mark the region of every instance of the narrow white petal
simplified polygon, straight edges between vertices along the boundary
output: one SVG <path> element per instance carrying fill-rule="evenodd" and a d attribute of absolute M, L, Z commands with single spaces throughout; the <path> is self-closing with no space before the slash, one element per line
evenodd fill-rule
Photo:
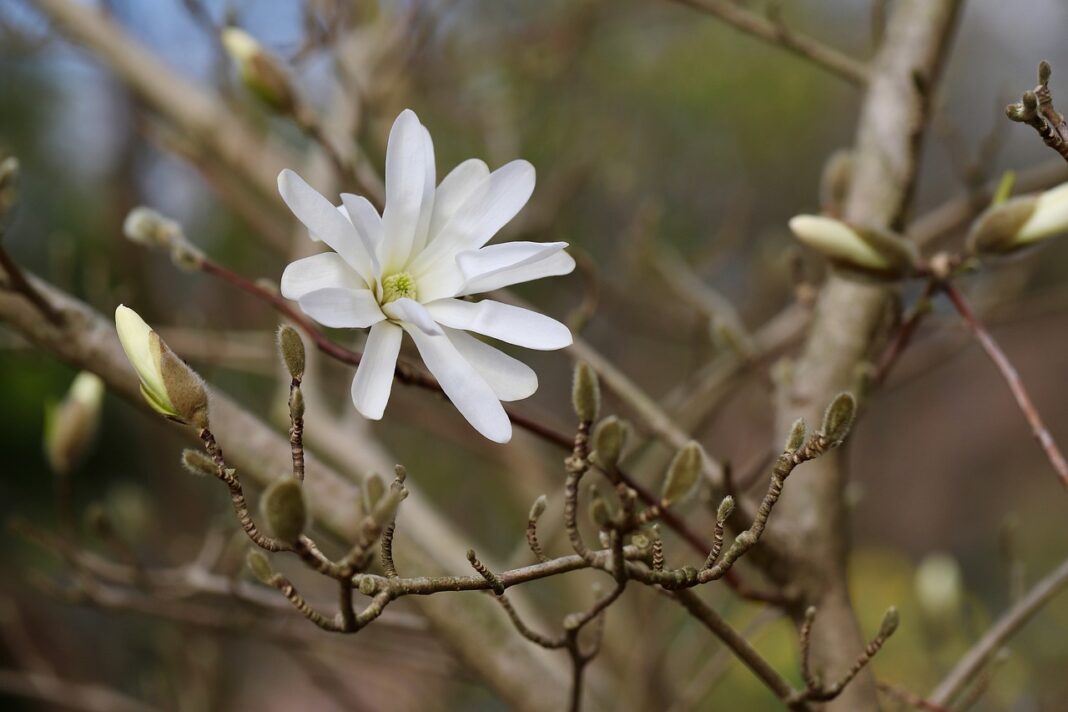
<path fill-rule="evenodd" d="M 490 174 L 489 167 L 480 159 L 468 159 L 455 167 L 442 181 L 436 190 L 429 235 L 432 240 L 451 219 L 479 186 L 484 185 Z"/>
<path fill-rule="evenodd" d="M 429 231 L 435 198 L 436 169 L 433 142 L 430 133 L 426 128 L 422 127 L 425 166 L 424 179 L 424 190 L 417 227 L 409 257 L 418 254 L 426 247 L 429 237 Z"/>
<path fill-rule="evenodd" d="M 337 287 L 351 289 L 366 289 L 366 285 L 362 277 L 355 272 L 337 253 L 325 252 L 294 261 L 286 267 L 281 277 L 280 292 L 287 299 L 296 300 L 310 292 L 326 288 Z"/>
<path fill-rule="evenodd" d="M 484 247 L 480 249 L 461 252 L 456 256 L 456 263 L 466 281 L 489 276 L 499 271 L 519 267 L 545 258 L 568 247 L 566 242 L 543 243 L 518 241 Z"/>
<path fill-rule="evenodd" d="M 286 169 L 279 174 L 278 187 L 283 200 L 294 214 L 314 236 L 324 242 L 337 253 L 370 284 L 374 280 L 371 268 L 371 256 L 367 253 L 353 224 L 337 207 L 315 190 L 293 171 Z"/>
<path fill-rule="evenodd" d="M 389 274 L 403 268 L 410 255 L 418 224 L 425 193 L 426 173 L 425 142 L 423 128 L 414 112 L 405 109 L 397 118 L 391 130 L 387 147 L 385 174 L 386 203 L 383 218 L 383 240 L 379 249 L 383 273 Z"/>
<path fill-rule="evenodd" d="M 530 397 L 538 388 L 538 379 L 536 373 L 529 366 L 465 332 L 453 329 L 446 329 L 446 333 L 461 355 L 468 360 L 491 387 L 498 398 L 503 401 L 515 401 Z"/>
<path fill-rule="evenodd" d="M 429 335 L 439 335 L 443 333 L 441 329 L 423 305 L 416 301 L 409 298 L 400 298 L 386 304 L 383 309 L 389 317 L 398 321 L 413 325 Z"/>
<path fill-rule="evenodd" d="M 554 319 L 530 310 L 490 300 L 484 300 L 476 303 L 455 299 L 443 299 L 425 305 L 427 310 L 436 322 L 447 327 L 475 332 L 513 344 L 537 350 L 553 350 L 565 347 L 572 343 L 572 336 L 567 327 Z"/>
<path fill-rule="evenodd" d="M 560 251 L 538 261 L 513 268 L 499 271 L 483 277 L 479 277 L 468 281 L 456 296 L 462 296 L 487 292 L 517 284 L 547 277 L 563 275 L 571 273 L 575 267 L 575 260 L 566 252 Z"/>
<path fill-rule="evenodd" d="M 356 290 L 340 288 L 326 288 L 310 292 L 300 297 L 299 304 L 304 312 L 314 320 L 325 326 L 335 328 L 364 328 L 386 319 L 372 293 L 367 289 Z"/>
<path fill-rule="evenodd" d="M 381 419 L 390 396 L 398 355 L 400 350 L 403 331 L 400 327 L 387 321 L 383 321 L 373 325 L 370 330 L 351 389 L 352 400 L 357 410 L 365 417 L 374 420 Z"/>
<path fill-rule="evenodd" d="M 382 224 L 381 219 L 373 206 L 366 198 L 345 192 L 341 197 L 343 209 L 349 220 L 353 225 L 365 251 L 368 254 L 373 272 L 376 277 L 381 275 L 381 269 L 378 257 L 378 248 L 382 238 Z"/>
<path fill-rule="evenodd" d="M 499 400 L 490 386 L 474 367 L 461 354 L 446 335 L 431 336 L 416 328 L 410 326 L 405 329 L 412 337 L 427 367 L 439 382 L 443 391 L 465 419 L 481 434 L 492 441 L 503 443 L 511 439 L 511 423 Z"/>

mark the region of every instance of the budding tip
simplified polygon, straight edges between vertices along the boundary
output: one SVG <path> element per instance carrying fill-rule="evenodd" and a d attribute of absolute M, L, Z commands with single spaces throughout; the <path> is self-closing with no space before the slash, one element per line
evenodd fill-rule
<path fill-rule="evenodd" d="M 298 381 L 303 378 L 306 362 L 305 346 L 298 332 L 291 326 L 284 324 L 279 327 L 277 334 L 277 346 L 285 366 L 291 377 Z"/>
<path fill-rule="evenodd" d="M 581 423 L 592 423 L 597 417 L 601 404 L 601 398 L 599 382 L 596 372 L 586 361 L 579 361 L 576 365 L 574 371 L 572 394 L 572 400 L 573 408 Z"/>

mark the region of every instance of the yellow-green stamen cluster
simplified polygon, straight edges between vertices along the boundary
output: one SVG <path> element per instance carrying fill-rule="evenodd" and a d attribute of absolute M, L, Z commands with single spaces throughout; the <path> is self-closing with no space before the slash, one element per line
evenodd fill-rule
<path fill-rule="evenodd" d="M 401 298 L 417 299 L 415 279 L 407 272 L 401 272 L 389 276 L 383 279 L 382 284 L 382 303 L 387 304 Z"/>

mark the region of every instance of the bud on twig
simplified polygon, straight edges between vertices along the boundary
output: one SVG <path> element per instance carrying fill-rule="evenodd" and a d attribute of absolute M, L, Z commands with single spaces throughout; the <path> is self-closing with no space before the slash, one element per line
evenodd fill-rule
<path fill-rule="evenodd" d="M 262 513 L 273 535 L 279 540 L 288 544 L 294 544 L 304 532 L 307 522 L 306 506 L 301 483 L 293 477 L 284 477 L 274 481 L 265 491 L 261 500 Z"/>
<path fill-rule="evenodd" d="M 913 244 L 901 236 L 881 229 L 856 227 L 829 217 L 801 215 L 789 220 L 790 228 L 799 241 L 820 253 L 835 266 L 846 273 L 886 281 L 897 281 L 913 273 L 919 261 L 918 252 Z"/>
<path fill-rule="evenodd" d="M 58 474 L 67 474 L 78 464 L 90 447 L 97 432 L 105 387 L 99 377 L 89 372 L 83 371 L 77 375 L 63 400 L 46 411 L 44 431 L 44 448 L 50 467 Z"/>
<path fill-rule="evenodd" d="M 256 578 L 265 584 L 269 584 L 274 575 L 273 571 L 265 555 L 259 551 L 251 550 L 247 553 L 246 562 L 248 567 Z"/>
<path fill-rule="evenodd" d="M 528 517 L 528 521 L 536 521 L 543 515 L 547 505 L 547 497 L 543 494 L 536 499 L 531 508 Z"/>
<path fill-rule="evenodd" d="M 292 327 L 288 325 L 281 325 L 277 334 L 278 348 L 285 366 L 293 379 L 299 381 L 303 378 L 306 358 L 304 344 L 298 332 Z"/>
<path fill-rule="evenodd" d="M 1001 255 L 1013 253 L 1038 244 L 1046 240 L 1068 233 L 1068 182 L 1036 196 L 1024 196 L 1010 199 L 989 208 L 975 221 L 968 237 L 968 249 L 974 253 L 982 255 Z"/>
<path fill-rule="evenodd" d="M 697 483 L 702 468 L 704 455 L 700 446 L 695 442 L 691 442 L 677 452 L 669 466 L 662 488 L 661 499 L 662 506 L 669 506 L 685 498 L 694 488 Z"/>
<path fill-rule="evenodd" d="M 589 490 L 590 497 L 589 510 L 590 521 L 600 530 L 606 529 L 611 522 L 612 516 L 606 501 L 595 486 L 591 486 Z"/>
<path fill-rule="evenodd" d="M 363 487 L 363 499 L 364 505 L 368 512 L 372 512 L 375 508 L 385 493 L 386 489 L 385 485 L 381 477 L 374 472 L 364 478 Z"/>
<path fill-rule="evenodd" d="M 733 512 L 735 505 L 734 498 L 728 494 L 721 502 L 717 510 L 716 519 L 717 523 L 723 525 Z"/>
<path fill-rule="evenodd" d="M 215 476 L 217 473 L 217 467 L 210 457 L 198 450 L 188 449 L 184 449 L 181 456 L 181 463 L 184 469 L 196 476 Z"/>
<path fill-rule="evenodd" d="M 831 447 L 836 447 L 842 443 L 849 433 L 852 426 L 856 408 L 856 400 L 850 392 L 844 392 L 836 396 L 825 412 L 821 434 L 828 440 Z"/>
<path fill-rule="evenodd" d="M 245 87 L 274 111 L 284 114 L 293 114 L 297 107 L 296 97 L 288 74 L 279 60 L 267 51 L 248 33 L 236 27 L 229 27 L 221 32 L 222 43 L 236 66 L 241 80 Z"/>
<path fill-rule="evenodd" d="M 154 249 L 160 249 L 168 252 L 173 262 L 181 268 L 189 270 L 197 269 L 204 255 L 188 241 L 181 224 L 150 208 L 138 205 L 127 216 L 123 225 L 123 230 L 126 237 L 133 242 Z"/>
<path fill-rule="evenodd" d="M 609 416 L 601 421 L 595 429 L 593 437 L 593 455 L 599 465 L 609 469 L 615 468 L 620 458 L 626 439 L 627 434 L 622 424 L 616 416 Z"/>
<path fill-rule="evenodd" d="M 785 452 L 793 453 L 800 449 L 804 443 L 806 435 L 806 425 L 803 418 L 798 418 L 793 424 L 786 440 L 784 447 Z"/>
<path fill-rule="evenodd" d="M 589 364 L 584 361 L 580 361 L 575 365 L 572 394 L 572 401 L 574 410 L 580 421 L 584 423 L 592 423 L 597 417 L 601 403 L 600 387 L 597 375 Z"/>
<path fill-rule="evenodd" d="M 885 613 L 880 627 L 879 638 L 884 639 L 889 638 L 897 629 L 899 625 L 900 619 L 899 613 L 895 606 L 891 606 Z"/>

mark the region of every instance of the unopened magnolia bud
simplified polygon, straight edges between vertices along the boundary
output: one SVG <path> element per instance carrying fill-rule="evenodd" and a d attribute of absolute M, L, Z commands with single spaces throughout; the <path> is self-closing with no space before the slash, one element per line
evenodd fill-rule
<path fill-rule="evenodd" d="M 217 473 L 217 467 L 210 457 L 204 453 L 198 450 L 188 449 L 184 449 L 181 456 L 181 463 L 184 469 L 194 475 L 201 476 L 215 476 Z"/>
<path fill-rule="evenodd" d="M 142 206 L 137 206 L 129 212 L 123 223 L 123 231 L 126 237 L 133 242 L 156 248 L 171 248 L 175 240 L 184 240 L 182 226 L 176 221 L 166 217 L 154 209 Z"/>
<path fill-rule="evenodd" d="M 365 507 L 369 511 L 373 511 L 376 507 L 385 493 L 386 487 L 381 477 L 377 473 L 372 473 L 365 478 L 363 484 L 363 499 Z"/>
<path fill-rule="evenodd" d="M 853 168 L 853 155 L 851 150 L 842 149 L 834 152 L 826 162 L 821 177 L 819 193 L 821 209 L 826 213 L 836 215 L 842 212 L 851 183 Z"/>
<path fill-rule="evenodd" d="M 293 477 L 283 477 L 272 482 L 261 497 L 261 511 L 274 537 L 288 544 L 294 544 L 304 532 L 307 522 L 307 512 L 301 483 Z"/>
<path fill-rule="evenodd" d="M 795 452 L 803 446 L 806 435 L 806 425 L 803 418 L 798 418 L 794 422 L 788 435 L 784 447 L 784 451 L 791 453 Z"/>
<path fill-rule="evenodd" d="M 962 576 L 960 566 L 952 556 L 944 553 L 933 553 L 924 557 L 917 568 L 915 576 L 915 591 L 922 610 L 930 619 L 946 619 L 956 614 L 961 606 L 963 595 Z"/>
<path fill-rule="evenodd" d="M 161 368 L 162 354 L 162 342 L 158 335 L 146 324 L 136 312 L 120 304 L 116 310 L 115 319 L 118 336 L 128 359 L 135 370 L 140 382 L 141 393 L 151 407 L 167 417 L 178 418 L 178 412 L 172 403 L 166 389 Z"/>
<path fill-rule="evenodd" d="M 237 67 L 239 75 L 245 87 L 273 110 L 282 113 L 292 113 L 296 107 L 296 100 L 288 74 L 279 60 L 267 51 L 248 33 L 236 27 L 229 27 L 222 31 L 221 36 L 222 43 Z"/>
<path fill-rule="evenodd" d="M 1043 59 L 1038 66 L 1038 74 L 1039 84 L 1044 86 L 1047 85 L 1051 77 L 1052 72 L 1052 68 L 1049 62 Z"/>
<path fill-rule="evenodd" d="M 618 464 L 626 439 L 627 434 L 622 424 L 616 416 L 609 416 L 601 421 L 594 430 L 593 440 L 594 456 L 598 464 L 605 468 L 612 469 Z"/>
<path fill-rule="evenodd" d="M 968 238 L 968 247 L 974 253 L 983 255 L 1008 254 L 1036 245 L 1048 239 L 1068 233 L 1068 182 L 1036 196 L 1025 196 L 1007 200 L 986 210 L 975 222 Z"/>
<path fill-rule="evenodd" d="M 590 491 L 589 516 L 594 525 L 600 530 L 607 528 L 612 518 L 607 502 L 601 495 L 597 488 L 591 486 Z"/>
<path fill-rule="evenodd" d="M 914 245 L 899 235 L 880 229 L 855 227 L 833 218 L 800 214 L 789 221 L 790 228 L 799 241 L 818 252 L 840 270 L 855 275 L 894 282 L 911 274 L 918 263 L 918 253 Z"/>
<path fill-rule="evenodd" d="M 304 374 L 306 357 L 304 344 L 298 332 L 292 327 L 288 325 L 282 325 L 279 329 L 277 335 L 278 348 L 284 364 L 292 378 L 298 381 L 302 379 Z"/>
<path fill-rule="evenodd" d="M 856 400 L 850 392 L 844 392 L 837 395 L 825 411 L 822 429 L 822 435 L 826 437 L 832 447 L 840 445 L 849 433 L 852 426 L 856 408 Z"/>
<path fill-rule="evenodd" d="M 899 625 L 900 619 L 899 613 L 895 606 L 891 606 L 884 615 L 880 628 L 879 637 L 884 639 L 890 637 L 897 629 Z"/>
<path fill-rule="evenodd" d="M 670 464 L 662 488 L 661 499 L 663 506 L 669 506 L 685 498 L 694 488 L 698 481 L 703 464 L 704 455 L 700 446 L 695 442 L 691 442 L 677 452 Z"/>
<path fill-rule="evenodd" d="M 162 379 L 168 397 L 180 419 L 198 429 L 205 429 L 209 426 L 208 413 L 208 398 L 204 382 L 188 365 L 169 349 L 165 342 L 160 341 L 161 358 L 160 360 Z"/>
<path fill-rule="evenodd" d="M 75 378 L 68 392 L 61 402 L 46 411 L 44 434 L 44 448 L 48 461 L 54 472 L 64 474 L 70 472 L 82 459 L 93 442 L 98 428 L 105 387 L 99 377 L 89 372 L 81 372 Z"/>
<path fill-rule="evenodd" d="M 547 497 L 543 494 L 536 499 L 531 508 L 528 517 L 528 521 L 534 521 L 540 518 L 543 514 L 547 505 Z"/>
<path fill-rule="evenodd" d="M 292 391 L 290 402 L 290 410 L 291 416 L 295 419 L 302 419 L 305 414 L 305 402 L 302 391 L 298 388 L 297 388 Z"/>
<path fill-rule="evenodd" d="M 717 510 L 716 519 L 719 524 L 723 524 L 730 516 L 734 510 L 735 504 L 733 497 L 727 494 L 721 502 Z"/>
<path fill-rule="evenodd" d="M 357 587 L 360 593 L 366 596 L 373 596 L 377 591 L 377 585 L 375 580 L 369 576 L 361 576 L 358 583 Z"/>
<path fill-rule="evenodd" d="M 259 551 L 252 550 L 247 553 L 246 562 L 248 567 L 255 577 L 263 583 L 269 584 L 274 575 L 269 562 L 265 555 Z"/>
<path fill-rule="evenodd" d="M 592 423 L 597 417 L 601 403 L 600 387 L 597 375 L 588 363 L 581 361 L 575 365 L 574 373 L 572 395 L 573 408 L 580 421 L 584 423 Z"/>

